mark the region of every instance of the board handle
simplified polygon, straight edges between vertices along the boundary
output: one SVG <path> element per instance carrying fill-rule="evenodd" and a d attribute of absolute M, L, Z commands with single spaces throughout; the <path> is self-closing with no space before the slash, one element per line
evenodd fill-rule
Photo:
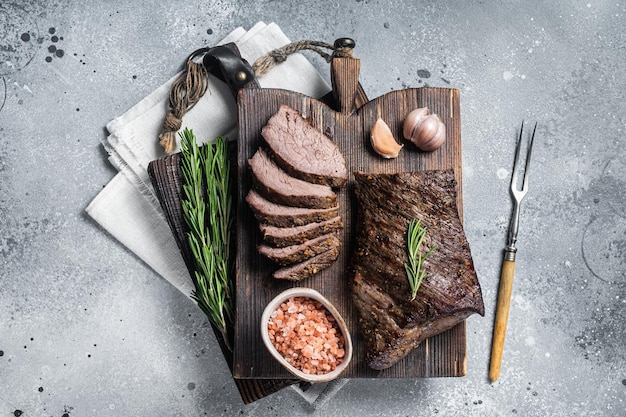
<path fill-rule="evenodd" d="M 331 81 L 333 90 L 338 107 L 337 110 L 344 114 L 351 114 L 359 107 L 356 99 L 360 88 L 359 80 L 360 68 L 360 59 L 344 57 L 334 57 L 331 62 Z"/>

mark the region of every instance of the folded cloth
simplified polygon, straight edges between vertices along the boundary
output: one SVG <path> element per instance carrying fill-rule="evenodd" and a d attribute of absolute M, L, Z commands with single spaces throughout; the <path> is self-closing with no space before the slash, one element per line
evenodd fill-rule
<path fill-rule="evenodd" d="M 166 156 L 158 142 L 158 138 L 165 116 L 169 109 L 169 89 L 177 74 L 123 114 L 106 125 L 109 135 L 103 143 L 109 155 L 109 161 L 120 171 L 86 208 L 87 214 L 107 231 L 160 275 L 186 295 L 190 296 L 194 287 L 155 194 L 147 173 L 148 162 Z M 219 135 L 233 140 L 237 138 L 237 110 L 235 100 L 225 84 L 211 77 L 207 91 L 194 107 L 184 115 L 182 129 L 187 127 L 193 130 L 200 143 L 211 141 Z M 322 97 L 331 89 L 311 63 L 301 54 L 293 54 L 258 80 L 261 87 L 292 90 L 314 97 Z M 249 30 L 237 28 L 225 37 L 219 44 L 235 42 L 243 58 L 252 63 L 259 57 L 290 42 L 276 24 L 259 22 Z M 312 406 L 336 392 L 338 384 L 317 386 L 306 395 L 298 386 L 293 386 Z"/>

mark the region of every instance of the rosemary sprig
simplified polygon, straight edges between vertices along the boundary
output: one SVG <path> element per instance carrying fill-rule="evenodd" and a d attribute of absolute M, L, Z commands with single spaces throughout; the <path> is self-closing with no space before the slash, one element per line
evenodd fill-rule
<path fill-rule="evenodd" d="M 184 220 L 189 228 L 188 241 L 194 260 L 196 268 L 194 275 L 195 290 L 191 296 L 207 316 L 212 324 L 221 332 L 226 345 L 230 348 L 227 328 L 233 317 L 232 288 L 232 280 L 229 279 L 233 266 L 230 250 L 230 236 L 233 223 L 232 200 L 229 190 L 230 178 L 230 166 L 227 141 L 221 137 L 216 137 L 215 146 L 208 144 L 199 148 L 192 130 L 186 129 L 180 134 L 181 142 L 181 166 L 183 177 L 183 190 L 185 197 L 182 202 Z"/>
<path fill-rule="evenodd" d="M 422 265 L 426 258 L 435 250 L 436 245 L 423 254 L 420 251 L 426 232 L 426 228 L 421 226 L 421 220 L 410 220 L 407 233 L 407 249 L 409 262 L 404 264 L 405 270 L 406 270 L 411 291 L 411 300 L 414 300 L 419 289 L 426 275 L 426 271 L 422 269 Z"/>

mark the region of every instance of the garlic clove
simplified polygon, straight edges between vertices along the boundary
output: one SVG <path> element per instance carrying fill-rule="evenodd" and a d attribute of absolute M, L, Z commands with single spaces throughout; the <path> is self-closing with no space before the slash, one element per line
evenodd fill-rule
<path fill-rule="evenodd" d="M 419 108 L 412 111 L 407 115 L 403 124 L 403 135 L 406 140 L 411 140 L 415 131 L 420 125 L 423 120 L 428 114 L 429 110 L 425 107 L 423 108 Z"/>
<path fill-rule="evenodd" d="M 439 118 L 435 115 L 429 115 L 423 119 L 419 125 L 414 132 L 412 139 L 415 144 L 419 147 L 423 144 L 427 142 L 436 134 L 438 128 Z"/>
<path fill-rule="evenodd" d="M 413 142 L 420 150 L 427 151 L 432 151 L 443 145 L 446 139 L 446 129 L 444 125 L 436 114 L 428 115 L 428 107 L 416 109 L 410 112 L 405 119 L 403 126 L 403 134 L 405 138 Z"/>
<path fill-rule="evenodd" d="M 380 155 L 385 158 L 396 158 L 404 145 L 397 143 L 388 125 L 379 117 L 371 128 L 370 138 L 373 149 Z"/>
<path fill-rule="evenodd" d="M 438 124 L 436 133 L 432 137 L 429 141 L 425 142 L 421 145 L 420 149 L 424 151 L 432 151 L 440 147 L 445 143 L 446 139 L 446 129 L 445 124 L 439 121 Z"/>

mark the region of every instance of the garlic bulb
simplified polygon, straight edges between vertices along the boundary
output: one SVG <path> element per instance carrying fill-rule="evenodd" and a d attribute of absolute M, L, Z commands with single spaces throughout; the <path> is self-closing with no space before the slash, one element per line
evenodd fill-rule
<path fill-rule="evenodd" d="M 404 145 L 397 143 L 388 125 L 379 117 L 372 127 L 370 137 L 372 146 L 377 153 L 385 158 L 396 158 Z"/>
<path fill-rule="evenodd" d="M 428 108 L 419 108 L 410 112 L 405 119 L 403 126 L 403 134 L 405 138 L 411 141 L 420 149 L 424 151 L 431 151 L 437 149 L 445 143 L 446 137 L 446 129 L 444 125 L 436 114 L 428 114 Z"/>

